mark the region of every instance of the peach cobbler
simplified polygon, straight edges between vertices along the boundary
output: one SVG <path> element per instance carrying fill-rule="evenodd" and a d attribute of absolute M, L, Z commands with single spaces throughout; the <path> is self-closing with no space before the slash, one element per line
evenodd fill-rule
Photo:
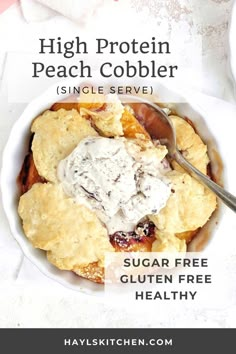
<path fill-rule="evenodd" d="M 185 252 L 188 244 L 210 217 L 216 207 L 216 199 L 214 194 L 190 176 L 175 162 L 169 159 L 167 148 L 157 140 L 153 141 L 140 123 L 149 112 L 146 104 L 123 104 L 116 95 L 82 94 L 73 102 L 58 102 L 35 119 L 31 126 L 31 138 L 29 152 L 24 161 L 18 180 L 21 192 L 18 211 L 22 220 L 24 232 L 34 247 L 46 251 L 48 260 L 59 269 L 70 270 L 83 277 L 102 284 L 104 280 L 104 258 L 106 252 L 144 251 L 149 252 Z M 173 115 L 170 109 L 166 109 L 176 130 L 178 147 L 185 157 L 204 174 L 208 174 L 209 159 L 205 145 L 189 120 Z"/>

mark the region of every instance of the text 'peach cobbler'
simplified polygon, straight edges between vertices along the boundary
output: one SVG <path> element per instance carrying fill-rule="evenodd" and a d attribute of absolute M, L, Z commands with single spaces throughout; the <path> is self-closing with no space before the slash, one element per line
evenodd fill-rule
<path fill-rule="evenodd" d="M 144 251 L 149 252 L 185 252 L 187 245 L 201 228 L 209 219 L 216 207 L 216 199 L 214 194 L 190 176 L 175 162 L 167 157 L 168 149 L 158 141 L 153 141 L 140 123 L 149 112 L 149 108 L 143 104 L 124 104 L 114 95 L 89 94 L 78 97 L 76 102 L 58 102 L 34 120 L 31 127 L 32 137 L 30 144 L 30 150 L 24 161 L 18 180 L 21 191 L 18 211 L 22 220 L 24 232 L 34 247 L 47 251 L 47 259 L 59 269 L 70 270 L 83 277 L 99 283 L 104 282 L 104 258 L 106 252 Z M 167 110 L 176 131 L 178 148 L 182 151 L 186 159 L 206 175 L 209 163 L 207 148 L 188 120 L 171 114 L 171 110 Z"/>

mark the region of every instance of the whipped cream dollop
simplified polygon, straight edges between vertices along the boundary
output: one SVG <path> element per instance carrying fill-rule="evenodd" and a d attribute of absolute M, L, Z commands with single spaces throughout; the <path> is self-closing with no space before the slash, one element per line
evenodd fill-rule
<path fill-rule="evenodd" d="M 164 175 L 164 170 L 166 169 L 155 154 L 149 152 L 141 151 L 141 147 L 133 141 L 122 138 L 89 137 L 82 140 L 79 144 L 68 157 L 60 162 L 58 168 L 58 177 L 62 184 L 65 192 L 69 195 L 74 198 L 75 202 L 85 205 L 96 213 L 107 228 L 110 235 L 117 231 L 132 231 L 140 219 L 149 214 L 157 214 L 166 204 L 171 192 L 171 188 L 168 181 Z"/>

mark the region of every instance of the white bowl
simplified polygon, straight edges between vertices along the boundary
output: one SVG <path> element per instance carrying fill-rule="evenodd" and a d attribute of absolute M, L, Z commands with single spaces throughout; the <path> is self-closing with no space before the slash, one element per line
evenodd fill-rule
<path fill-rule="evenodd" d="M 30 127 L 33 119 L 43 111 L 49 108 L 55 102 L 63 98 L 56 93 L 57 85 L 54 85 L 43 94 L 30 103 L 28 105 L 20 117 L 13 126 L 3 154 L 3 159 L 1 179 L 3 202 L 4 209 L 9 222 L 12 234 L 21 247 L 26 257 L 41 270 L 44 274 L 66 286 L 75 290 L 90 294 L 102 295 L 104 287 L 81 278 L 68 271 L 62 271 L 54 267 L 48 262 L 44 251 L 34 248 L 23 233 L 21 222 L 17 212 L 19 193 L 16 180 L 22 165 L 25 156 L 28 150 L 28 146 L 30 134 Z M 178 114 L 189 117 L 195 124 L 201 135 L 209 146 L 209 153 L 214 161 L 214 150 L 218 151 L 220 147 L 216 143 L 221 141 L 221 130 L 215 126 L 213 121 L 208 121 L 206 116 L 203 120 L 203 115 L 199 107 L 194 107 L 194 104 L 184 103 L 185 99 L 180 95 L 157 83 L 156 82 L 154 89 L 158 94 L 159 100 L 183 101 L 179 103 L 177 110 Z M 62 83 L 67 85 L 74 86 L 80 84 L 72 80 Z M 217 169 L 220 165 L 219 160 L 216 160 L 213 166 Z M 216 220 L 220 216 L 213 216 L 211 223 L 215 224 Z M 210 130 L 214 130 L 215 140 Z M 202 236 L 196 236 L 196 243 L 198 239 Z M 211 240 L 207 247 L 213 242 Z M 213 234 L 218 230 L 214 229 Z"/>

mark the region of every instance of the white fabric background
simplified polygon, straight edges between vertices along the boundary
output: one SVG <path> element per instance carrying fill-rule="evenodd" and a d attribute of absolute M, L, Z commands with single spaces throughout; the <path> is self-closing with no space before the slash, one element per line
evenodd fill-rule
<path fill-rule="evenodd" d="M 103 23 L 109 17 L 117 21 L 119 10 L 121 15 L 125 9 L 124 21 L 128 20 L 130 11 L 138 18 L 149 18 L 151 23 L 156 25 L 159 33 L 166 33 L 167 37 L 172 33 L 178 32 L 178 36 L 182 36 L 186 43 L 193 42 L 198 35 L 202 40 L 202 47 L 198 49 L 196 41 L 196 53 L 202 52 L 202 70 L 199 74 L 202 78 L 203 86 L 197 87 L 193 84 L 193 89 L 201 89 L 202 93 L 217 97 L 213 98 L 198 94 L 198 103 L 203 105 L 206 113 L 213 114 L 216 106 L 234 119 L 236 108 L 218 98 L 235 103 L 228 65 L 227 30 L 232 0 L 139 0 L 121 1 L 120 11 L 113 1 L 99 1 L 99 8 L 95 7 L 96 1 L 66 1 L 42 0 L 38 2 L 50 4 L 55 11 L 59 10 L 71 18 L 74 22 L 38 4 L 37 9 L 27 0 L 22 0 L 22 9 L 16 4 L 0 16 L 0 81 L 4 76 L 4 67 L 9 50 L 15 50 L 19 44 L 16 31 L 22 35 L 22 42 L 27 46 L 28 32 L 33 31 L 40 34 L 43 28 L 47 33 L 53 28 L 69 27 L 81 31 L 94 30 L 99 23 Z M 236 308 L 220 311 L 213 309 L 203 312 L 186 312 L 182 314 L 178 313 L 178 309 L 167 318 L 159 318 L 154 310 L 152 316 L 143 308 L 130 308 L 124 304 L 103 303 L 103 300 L 73 292 L 53 282 L 40 273 L 22 254 L 20 249 L 10 234 L 9 228 L 1 206 L 0 217 L 0 327 L 186 327 L 235 327 Z M 2 151 L 12 125 L 24 108 L 24 104 L 8 104 L 5 81 L 0 82 L 0 150 Z M 184 61 L 188 62 L 194 53 L 182 53 Z M 71 11 L 71 3 L 79 8 L 75 11 Z M 87 11 L 88 3 L 91 10 Z"/>

